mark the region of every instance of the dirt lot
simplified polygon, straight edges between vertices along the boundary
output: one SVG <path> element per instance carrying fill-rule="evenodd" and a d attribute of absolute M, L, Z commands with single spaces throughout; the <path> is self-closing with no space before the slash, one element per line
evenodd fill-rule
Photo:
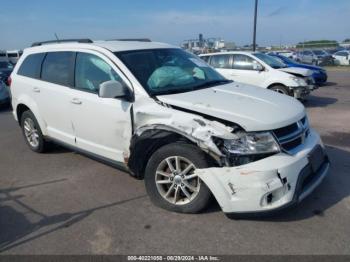
<path fill-rule="evenodd" d="M 19 128 L 8 109 L 0 112 L 0 250 L 5 254 L 254 254 L 350 254 L 350 84 L 350 71 L 329 71 L 330 83 L 314 92 L 306 104 L 312 126 L 320 132 L 326 145 L 332 164 L 331 174 L 318 189 L 299 206 L 273 218 L 252 220 L 231 220 L 226 217 L 215 203 L 203 214 L 195 215 L 174 214 L 153 206 L 146 195 L 143 182 L 134 179 L 122 172 L 70 151 L 58 147 L 48 154 L 33 154 L 25 144 Z"/>

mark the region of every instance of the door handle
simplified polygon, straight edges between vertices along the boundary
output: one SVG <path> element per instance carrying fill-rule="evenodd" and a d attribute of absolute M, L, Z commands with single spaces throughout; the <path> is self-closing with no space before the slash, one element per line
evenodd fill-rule
<path fill-rule="evenodd" d="M 77 98 L 73 98 L 71 101 L 71 103 L 79 105 L 83 103 Z"/>
<path fill-rule="evenodd" d="M 40 88 L 36 87 L 34 87 L 33 90 L 33 92 L 40 93 Z"/>

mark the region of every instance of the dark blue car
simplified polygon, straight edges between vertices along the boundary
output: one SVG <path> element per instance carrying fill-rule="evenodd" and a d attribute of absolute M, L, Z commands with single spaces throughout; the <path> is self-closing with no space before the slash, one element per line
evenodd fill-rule
<path fill-rule="evenodd" d="M 269 54 L 269 55 L 279 59 L 280 60 L 289 67 L 296 67 L 308 69 L 313 71 L 313 72 L 312 76 L 314 80 L 316 85 L 320 85 L 326 83 L 328 78 L 326 70 L 321 67 L 316 66 L 312 65 L 301 64 L 291 59 L 281 55 L 275 54 Z"/>

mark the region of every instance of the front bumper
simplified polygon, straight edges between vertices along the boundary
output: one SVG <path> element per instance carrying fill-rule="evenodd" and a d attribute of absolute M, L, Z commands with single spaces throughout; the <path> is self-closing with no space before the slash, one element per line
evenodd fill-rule
<path fill-rule="evenodd" d="M 322 159 L 322 163 L 316 171 L 312 171 L 309 158 L 311 153 L 315 148 L 319 147 L 323 150 L 323 145 L 318 134 L 310 129 L 310 134 L 303 145 L 300 145 L 296 153 L 293 155 L 282 153 L 251 163 L 242 166 L 217 168 L 199 169 L 195 171 L 201 179 L 209 188 L 217 200 L 224 213 L 244 214 L 249 213 L 269 213 L 299 202 L 309 195 L 322 181 L 329 171 L 330 166 L 327 156 Z"/>
<path fill-rule="evenodd" d="M 294 97 L 294 98 L 299 99 L 303 99 L 307 97 L 310 93 L 311 91 L 315 89 L 315 86 L 313 85 L 309 85 L 307 86 L 302 86 L 294 87 L 290 87 L 291 92 Z"/>

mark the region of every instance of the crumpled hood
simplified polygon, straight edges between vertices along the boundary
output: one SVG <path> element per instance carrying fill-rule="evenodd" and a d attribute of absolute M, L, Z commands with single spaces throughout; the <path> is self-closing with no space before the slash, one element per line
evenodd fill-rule
<path fill-rule="evenodd" d="M 158 96 L 157 98 L 164 103 L 207 115 L 235 123 L 239 125 L 247 131 L 259 131 L 275 129 L 289 125 L 301 119 L 305 114 L 305 108 L 300 102 L 293 98 L 268 90 L 261 88 L 238 83 L 232 83 L 185 93 Z"/>
<path fill-rule="evenodd" d="M 301 75 L 307 77 L 307 76 L 311 76 L 313 72 L 312 71 L 312 70 L 296 67 L 285 67 L 287 68 L 282 68 L 278 69 L 278 70 L 288 73 L 292 74 L 296 74 Z"/>

